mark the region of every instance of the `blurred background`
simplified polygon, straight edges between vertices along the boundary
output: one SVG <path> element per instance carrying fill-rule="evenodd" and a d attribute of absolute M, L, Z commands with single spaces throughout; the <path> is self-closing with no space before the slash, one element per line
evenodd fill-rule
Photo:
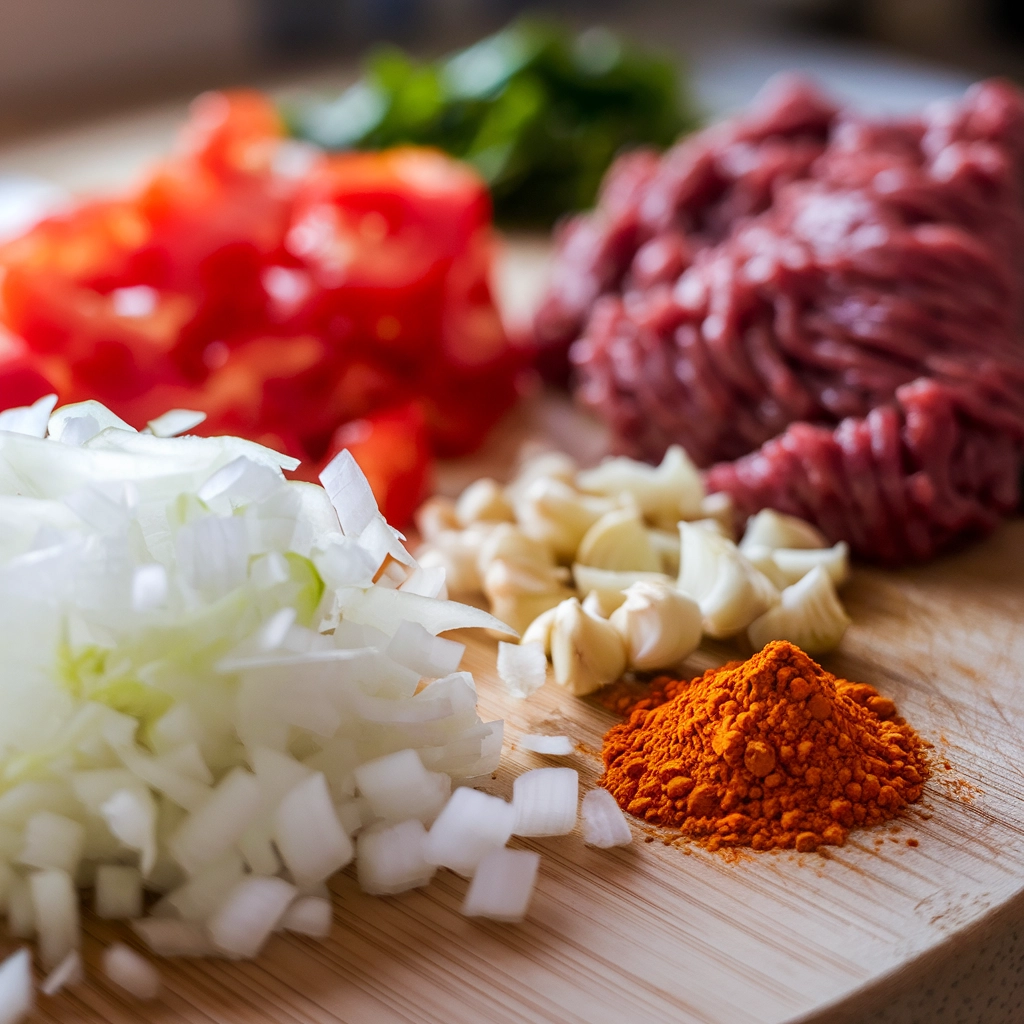
<path fill-rule="evenodd" d="M 312 85 L 340 82 L 363 47 L 379 40 L 394 40 L 423 55 L 433 55 L 466 43 L 524 10 L 553 12 L 579 24 L 600 21 L 689 59 L 701 105 L 713 113 L 741 104 L 773 69 L 794 65 L 818 73 L 840 92 L 851 91 L 879 106 L 912 107 L 928 94 L 955 89 L 970 79 L 995 73 L 1024 78 L 1024 5 L 1018 0 L 598 0 L 523 4 L 514 0 L 28 0 L 3 0 L 3 30 L 0 34 L 0 142 L 73 122 L 188 96 L 201 89 L 246 81 L 269 85 L 298 78 Z"/>

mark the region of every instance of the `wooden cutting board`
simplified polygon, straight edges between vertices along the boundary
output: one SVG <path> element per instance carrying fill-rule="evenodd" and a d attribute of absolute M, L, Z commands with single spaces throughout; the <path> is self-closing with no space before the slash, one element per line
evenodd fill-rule
<path fill-rule="evenodd" d="M 579 835 L 521 843 L 544 856 L 529 920 L 515 927 L 468 920 L 458 914 L 467 882 L 443 871 L 428 888 L 386 900 L 363 896 L 349 871 L 334 879 L 335 925 L 327 943 L 276 936 L 257 962 L 163 961 L 165 992 L 159 1003 L 130 1003 L 97 974 L 98 953 L 113 937 L 134 942 L 127 929 L 88 919 L 85 954 L 92 969 L 88 985 L 40 1004 L 35 1019 L 63 1024 L 150 1022 L 259 1024 L 557 1022 L 561 1024 L 808 1022 L 978 1021 L 988 1024 L 1024 1019 L 1024 944 L 1017 933 L 1024 906 L 1024 521 L 1017 521 L 962 554 L 899 573 L 858 568 L 844 595 L 854 623 L 837 654 L 824 660 L 830 670 L 874 685 L 897 700 L 903 714 L 933 743 L 937 769 L 921 805 L 893 827 L 853 834 L 845 847 L 822 854 L 711 855 L 689 844 L 663 844 L 663 837 L 637 825 L 633 846 L 608 852 L 585 848 Z M 556 762 L 515 748 L 523 731 L 565 732 L 578 744 L 568 763 L 579 769 L 584 791 L 596 783 L 601 735 L 615 721 L 607 711 L 548 686 L 526 703 L 506 699 L 495 677 L 493 641 L 471 636 L 466 661 L 478 678 L 483 715 L 507 719 L 503 767 L 486 789 L 506 796 L 522 769 Z M 49 140 L 0 154 L 0 170 L 44 173 L 74 189 L 127 179 L 166 146 L 176 111 Z M 604 445 L 601 431 L 557 400 L 540 396 L 514 413 L 479 457 L 443 467 L 439 483 L 451 492 L 484 471 L 502 476 L 523 439 L 543 438 L 593 460 Z M 543 275 L 544 250 L 535 243 L 515 243 L 505 261 L 501 289 L 511 315 L 522 317 Z M 735 653 L 722 646 L 697 653 L 688 666 L 694 673 Z"/>

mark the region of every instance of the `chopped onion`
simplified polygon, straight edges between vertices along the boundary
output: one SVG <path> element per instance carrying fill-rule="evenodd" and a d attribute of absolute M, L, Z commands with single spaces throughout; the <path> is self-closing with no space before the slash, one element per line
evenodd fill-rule
<path fill-rule="evenodd" d="M 274 817 L 274 839 L 283 860 L 298 885 L 310 885 L 324 880 L 353 860 L 354 850 L 350 839 L 337 817 L 323 774 L 317 772 L 295 786 L 279 804 Z"/>
<path fill-rule="evenodd" d="M 163 901 L 168 911 L 187 921 L 200 922 L 206 921 L 218 908 L 226 895 L 244 876 L 244 866 L 241 857 L 234 851 L 208 864 L 181 886 L 168 894 Z"/>
<path fill-rule="evenodd" d="M 451 786 L 449 775 L 427 771 L 415 750 L 404 750 L 362 764 L 355 771 L 355 781 L 359 792 L 367 801 L 375 817 L 392 822 L 415 818 L 427 825 L 432 824 L 450 796 Z"/>
<path fill-rule="evenodd" d="M 464 915 L 472 917 L 484 917 L 506 922 L 519 922 L 525 917 L 533 892 L 540 860 L 540 855 L 532 851 L 500 849 L 491 852 L 480 862 L 469 888 L 462 909 Z"/>
<path fill-rule="evenodd" d="M 279 924 L 279 929 L 320 939 L 326 938 L 330 935 L 333 919 L 331 899 L 312 896 L 297 898 L 285 913 Z"/>
<path fill-rule="evenodd" d="M 100 808 L 100 812 L 112 835 L 129 848 L 139 852 L 142 873 L 147 876 L 151 873 L 156 863 L 157 849 L 155 830 L 156 824 L 156 805 L 148 790 L 133 787 L 116 791 Z"/>
<path fill-rule="evenodd" d="M 543 686 L 546 677 L 547 661 L 543 644 L 535 642 L 523 643 L 517 645 L 499 642 L 497 660 L 497 671 L 509 694 L 517 698 L 526 698 Z"/>
<path fill-rule="evenodd" d="M 377 504 L 366 478 L 348 449 L 342 449 L 320 474 L 320 480 L 337 512 L 342 531 L 348 537 L 358 537 L 370 522 L 380 516 Z"/>
<path fill-rule="evenodd" d="M 30 954 L 27 949 L 20 949 L 0 963 L 0 1024 L 18 1024 L 32 1011 L 34 1004 L 34 987 Z"/>
<path fill-rule="evenodd" d="M 512 833 L 516 815 L 512 805 L 501 799 L 464 786 L 456 790 L 429 830 L 424 847 L 424 858 L 428 863 L 449 868 L 459 874 L 468 877 L 472 876 L 481 860 L 489 853 L 505 845 Z"/>
<path fill-rule="evenodd" d="M 36 918 L 32 895 L 28 880 L 19 876 L 12 884 L 8 894 L 7 929 L 12 937 L 28 939 L 33 938 L 36 934 Z"/>
<path fill-rule="evenodd" d="M 172 409 L 147 423 L 148 431 L 159 438 L 169 438 L 184 434 L 198 426 L 207 418 L 205 413 L 199 411 L 180 409 Z"/>
<path fill-rule="evenodd" d="M 11 408 L 0 412 L 0 430 L 23 434 L 38 438 L 45 437 L 50 416 L 57 402 L 57 395 L 51 394 L 37 400 L 32 406 Z"/>
<path fill-rule="evenodd" d="M 40 985 L 41 992 L 51 998 L 65 988 L 80 984 L 84 979 L 84 969 L 80 953 L 77 949 L 73 949 L 67 955 L 47 976 Z"/>
<path fill-rule="evenodd" d="M 78 948 L 80 943 L 78 898 L 72 878 L 67 872 L 59 870 L 44 870 L 35 872 L 29 876 L 29 884 L 37 928 L 40 959 L 45 970 L 51 970 L 59 964 L 71 950 Z"/>
<path fill-rule="evenodd" d="M 24 844 L 19 859 L 20 863 L 30 867 L 46 869 L 51 868 L 74 874 L 82 854 L 85 837 L 85 830 L 82 824 L 65 816 L 43 810 L 33 815 L 27 822 L 24 833 Z"/>
<path fill-rule="evenodd" d="M 296 887 L 282 879 L 251 876 L 237 883 L 208 923 L 209 934 L 215 946 L 231 957 L 254 958 L 272 933 L 296 895 Z"/>
<path fill-rule="evenodd" d="M 94 890 L 94 907 L 96 915 L 102 919 L 123 920 L 141 917 L 143 900 L 142 875 L 136 867 L 104 864 L 97 867 Z"/>
<path fill-rule="evenodd" d="M 434 636 L 417 622 L 406 621 L 400 624 L 386 649 L 386 654 L 395 661 L 415 671 L 421 676 L 442 677 L 457 671 L 465 649 L 464 644 Z"/>
<path fill-rule="evenodd" d="M 515 812 L 514 834 L 522 836 L 550 836 L 567 834 L 575 827 L 578 799 L 578 774 L 575 769 L 564 767 L 552 767 L 529 770 L 514 780 L 512 805 Z"/>
<path fill-rule="evenodd" d="M 549 756 L 565 756 L 571 754 L 574 748 L 571 740 L 567 736 L 561 735 L 524 734 L 519 741 L 519 748 L 536 753 Z"/>
<path fill-rule="evenodd" d="M 137 999 L 145 1001 L 155 1000 L 159 996 L 162 985 L 162 980 L 158 970 L 147 960 L 122 943 L 114 943 L 103 951 L 102 960 L 104 973 L 112 982 Z"/>
<path fill-rule="evenodd" d="M 595 788 L 586 794 L 582 803 L 583 835 L 585 844 L 601 848 L 607 848 L 630 844 L 632 840 L 632 833 L 621 809 L 613 795 L 603 788 Z"/>
<path fill-rule="evenodd" d="M 424 852 L 427 834 L 421 821 L 415 819 L 388 826 L 376 826 L 360 833 L 357 842 L 356 862 L 359 884 L 365 892 L 380 895 L 391 895 L 428 884 L 436 870 L 436 866 L 426 860 Z"/>

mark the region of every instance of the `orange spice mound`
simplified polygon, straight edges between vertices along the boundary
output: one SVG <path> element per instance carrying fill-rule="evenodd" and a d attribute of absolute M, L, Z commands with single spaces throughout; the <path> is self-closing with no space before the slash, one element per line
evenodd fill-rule
<path fill-rule="evenodd" d="M 929 770 L 920 736 L 896 714 L 896 705 L 869 686 L 835 678 L 794 645 L 777 640 L 745 663 L 734 662 L 689 681 L 657 678 L 646 695 L 630 707 L 628 720 L 610 729 L 603 742 L 605 772 L 600 782 L 626 811 L 655 825 L 676 828 L 713 849 L 723 846 L 750 846 L 756 849 L 791 848 L 807 852 L 823 844 L 843 845 L 851 828 L 878 824 L 894 817 L 920 797 Z"/>

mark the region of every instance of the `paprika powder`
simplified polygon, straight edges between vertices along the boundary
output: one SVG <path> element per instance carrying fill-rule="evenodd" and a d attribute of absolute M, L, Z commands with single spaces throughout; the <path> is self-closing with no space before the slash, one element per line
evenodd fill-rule
<path fill-rule="evenodd" d="M 835 678 L 789 641 L 774 641 L 746 662 L 733 662 L 690 681 L 656 678 L 647 694 L 631 706 L 627 720 L 608 731 L 603 744 L 604 774 L 600 782 L 626 811 L 655 825 L 679 829 L 713 849 L 723 846 L 749 846 L 755 849 L 794 848 L 805 853 L 823 845 L 843 845 L 851 828 L 883 823 L 920 798 L 929 769 L 921 737 L 896 714 L 896 705 L 870 686 Z"/>

